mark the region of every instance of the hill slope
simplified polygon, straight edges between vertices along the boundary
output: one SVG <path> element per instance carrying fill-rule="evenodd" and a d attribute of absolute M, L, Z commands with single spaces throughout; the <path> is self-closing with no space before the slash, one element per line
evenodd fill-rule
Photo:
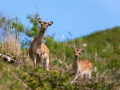
<path fill-rule="evenodd" d="M 33 63 L 24 53 L 19 56 L 19 61 L 18 65 L 14 66 L 2 61 L 2 58 L 0 58 L 0 73 L 1 71 L 0 78 L 0 89 L 3 90 L 27 90 L 55 90 L 79 90 L 77 89 L 86 90 L 116 90 L 120 89 L 120 77 L 119 79 L 120 73 L 120 57 L 119 59 L 120 53 L 120 27 L 115 27 L 115 28 L 93 33 L 89 35 L 64 42 L 60 42 L 52 41 L 52 40 L 48 38 L 48 40 L 46 43 L 50 49 L 51 53 L 51 72 L 46 72 L 45 70 L 41 69 L 41 65 L 37 68 L 33 68 L 30 63 L 32 62 Z M 92 62 L 93 66 L 92 81 L 88 82 L 87 81 L 78 79 L 76 83 L 72 85 L 70 83 L 73 79 L 75 75 L 72 72 L 71 68 L 71 64 L 74 60 L 73 53 L 71 49 L 72 44 L 73 45 L 74 45 L 78 48 L 85 48 L 86 50 L 82 55 L 81 53 L 81 58 L 90 60 Z M 51 45 L 47 44 L 51 43 Z"/>

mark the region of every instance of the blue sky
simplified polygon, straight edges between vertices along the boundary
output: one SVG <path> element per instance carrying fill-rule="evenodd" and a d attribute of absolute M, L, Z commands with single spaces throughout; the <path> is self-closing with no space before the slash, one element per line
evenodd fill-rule
<path fill-rule="evenodd" d="M 50 35 L 55 34 L 55 40 L 63 40 L 62 37 L 64 34 L 64 39 L 68 38 L 73 39 L 78 37 L 85 36 L 92 33 L 96 31 L 103 30 L 117 26 L 120 26 L 120 0 L 0 0 L 0 12 L 2 12 L 6 17 L 15 18 L 13 17 L 18 17 L 20 22 L 24 24 L 27 28 L 27 26 L 31 27 L 31 25 L 26 17 L 28 16 L 26 15 L 33 15 L 36 13 L 38 13 L 44 22 L 45 21 L 52 21 L 55 23 L 51 26 L 50 26 L 45 34 L 46 35 Z M 67 33 L 70 32 L 71 32 L 72 35 L 71 36 Z"/>

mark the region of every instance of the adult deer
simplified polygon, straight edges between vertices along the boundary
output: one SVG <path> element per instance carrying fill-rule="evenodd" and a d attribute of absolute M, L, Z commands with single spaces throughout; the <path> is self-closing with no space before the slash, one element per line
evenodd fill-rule
<path fill-rule="evenodd" d="M 49 70 L 49 65 L 48 67 L 49 63 L 49 59 L 50 51 L 44 43 L 43 41 L 44 37 L 44 35 L 49 25 L 50 26 L 54 23 L 52 21 L 48 22 L 44 22 L 40 19 L 42 18 L 38 18 L 38 21 L 41 25 L 41 27 L 38 37 L 33 40 L 29 49 L 29 54 L 30 58 L 34 61 L 34 67 L 36 67 L 36 66 L 40 61 L 43 65 L 43 67 L 46 66 L 46 70 L 50 71 Z"/>
<path fill-rule="evenodd" d="M 72 48 L 74 52 L 74 59 L 73 66 L 73 70 L 76 74 L 76 75 L 72 82 L 70 83 L 72 83 L 80 76 L 82 79 L 84 77 L 88 79 L 92 79 L 91 78 L 92 64 L 87 60 L 79 60 L 79 56 L 83 51 L 84 53 L 85 49 L 81 49 L 75 48 L 75 46 L 72 47 Z"/>

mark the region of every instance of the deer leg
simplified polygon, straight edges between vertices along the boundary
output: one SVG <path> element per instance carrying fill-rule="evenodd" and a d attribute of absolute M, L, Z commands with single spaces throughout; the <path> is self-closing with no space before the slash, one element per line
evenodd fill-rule
<path fill-rule="evenodd" d="M 91 71 L 89 69 L 89 72 L 88 77 L 90 81 L 91 79 Z"/>
<path fill-rule="evenodd" d="M 70 83 L 73 84 L 74 83 L 76 79 L 80 76 L 80 72 L 78 70 L 76 74 L 76 75 L 72 82 Z"/>
<path fill-rule="evenodd" d="M 80 77 L 83 78 L 84 76 L 83 72 Z"/>
<path fill-rule="evenodd" d="M 46 60 L 46 70 L 49 71 L 50 71 L 49 68 L 49 57 L 47 57 Z"/>
<path fill-rule="evenodd" d="M 33 56 L 34 63 L 34 67 L 36 67 L 36 55 Z"/>
<path fill-rule="evenodd" d="M 42 57 L 43 57 L 43 67 L 46 67 L 46 70 L 49 71 L 50 71 L 49 68 L 49 55 L 45 53 Z"/>

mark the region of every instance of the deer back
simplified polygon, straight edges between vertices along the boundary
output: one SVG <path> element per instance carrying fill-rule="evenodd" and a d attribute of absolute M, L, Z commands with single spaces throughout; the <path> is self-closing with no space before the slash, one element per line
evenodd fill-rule
<path fill-rule="evenodd" d="M 78 63 L 78 65 L 81 69 L 83 71 L 87 69 L 91 70 L 92 69 L 92 65 L 91 62 L 90 62 L 87 60 L 79 60 Z"/>

